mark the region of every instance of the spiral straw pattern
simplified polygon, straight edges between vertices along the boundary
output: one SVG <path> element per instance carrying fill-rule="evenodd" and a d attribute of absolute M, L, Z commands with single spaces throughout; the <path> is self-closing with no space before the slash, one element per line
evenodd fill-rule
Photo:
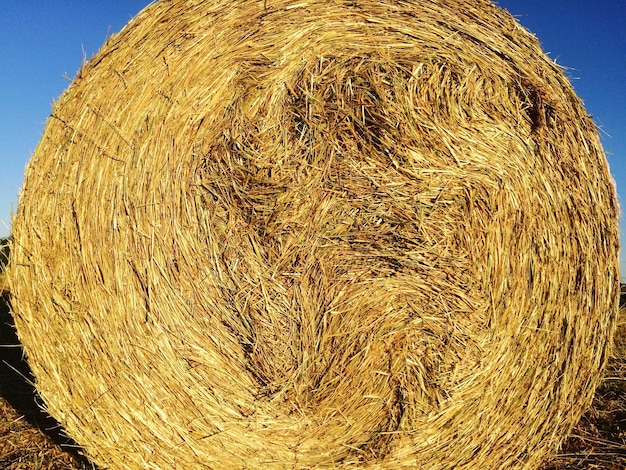
<path fill-rule="evenodd" d="M 153 3 L 106 43 L 56 103 L 27 171 L 14 224 L 10 279 L 16 325 L 48 411 L 102 468 L 380 468 L 470 469 L 535 468 L 558 447 L 591 401 L 613 332 L 618 299 L 616 194 L 595 127 L 561 70 L 541 50 L 537 40 L 502 9 L 485 0 L 355 1 L 171 1 Z"/>

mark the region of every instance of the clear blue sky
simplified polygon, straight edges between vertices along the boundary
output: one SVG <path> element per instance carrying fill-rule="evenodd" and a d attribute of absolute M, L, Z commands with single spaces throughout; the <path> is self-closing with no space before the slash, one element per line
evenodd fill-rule
<path fill-rule="evenodd" d="M 104 1 L 64 0 L 3 0 L 0 12 L 0 236 L 8 236 L 11 210 L 16 208 L 17 193 L 22 182 L 24 168 L 41 135 L 53 102 L 70 83 L 64 76 L 74 77 L 84 57 L 92 57 L 110 34 L 118 31 L 138 12 L 150 2 L 145 0 Z M 602 140 L 618 189 L 622 205 L 626 208 L 626 25 L 626 0 L 498 0 L 498 4 L 506 8 L 541 40 L 544 50 L 561 65 L 569 68 L 568 74 L 578 94 L 584 101 L 588 111 L 602 130 Z M 622 278 L 626 278 L 626 250 L 622 250 Z M 626 231 L 622 222 L 622 241 L 626 245 Z"/>

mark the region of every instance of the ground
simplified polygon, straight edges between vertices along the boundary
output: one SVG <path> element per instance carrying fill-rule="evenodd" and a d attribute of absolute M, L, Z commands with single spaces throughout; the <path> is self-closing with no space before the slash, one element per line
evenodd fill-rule
<path fill-rule="evenodd" d="M 80 450 L 64 435 L 59 425 L 41 410 L 38 404 L 29 369 L 23 358 L 22 350 L 14 330 L 8 308 L 9 294 L 5 290 L 0 301 L 0 470 L 86 470 L 95 468 L 80 456 Z M 626 468 L 626 307 L 620 310 L 619 326 L 612 357 L 606 370 L 603 384 L 597 391 L 592 408 L 587 412 L 557 456 L 547 463 L 543 470 L 592 469 L 615 470 Z"/>

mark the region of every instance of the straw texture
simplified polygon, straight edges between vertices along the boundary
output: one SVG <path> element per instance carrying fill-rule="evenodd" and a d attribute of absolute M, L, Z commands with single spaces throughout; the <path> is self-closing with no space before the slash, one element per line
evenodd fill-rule
<path fill-rule="evenodd" d="M 16 325 L 48 411 L 102 468 L 385 468 L 470 469 L 535 468 L 558 446 L 592 400 L 613 330 L 618 304 L 616 196 L 596 130 L 560 69 L 543 54 L 537 41 L 506 12 L 487 1 L 162 1 L 147 7 L 89 61 L 56 104 L 28 168 L 14 225 L 10 279 Z"/>

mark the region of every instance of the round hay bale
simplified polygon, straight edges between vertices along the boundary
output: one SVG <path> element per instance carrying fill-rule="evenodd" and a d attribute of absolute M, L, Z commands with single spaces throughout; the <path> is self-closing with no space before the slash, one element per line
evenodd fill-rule
<path fill-rule="evenodd" d="M 612 334 L 618 301 L 616 196 L 596 130 L 561 70 L 543 54 L 537 41 L 505 11 L 486 1 L 240 1 L 162 1 L 147 7 L 89 61 L 57 103 L 27 170 L 14 227 L 14 253 L 10 272 L 16 325 L 48 410 L 102 468 L 386 468 L 469 469 L 534 468 L 559 445 L 591 401 Z"/>

